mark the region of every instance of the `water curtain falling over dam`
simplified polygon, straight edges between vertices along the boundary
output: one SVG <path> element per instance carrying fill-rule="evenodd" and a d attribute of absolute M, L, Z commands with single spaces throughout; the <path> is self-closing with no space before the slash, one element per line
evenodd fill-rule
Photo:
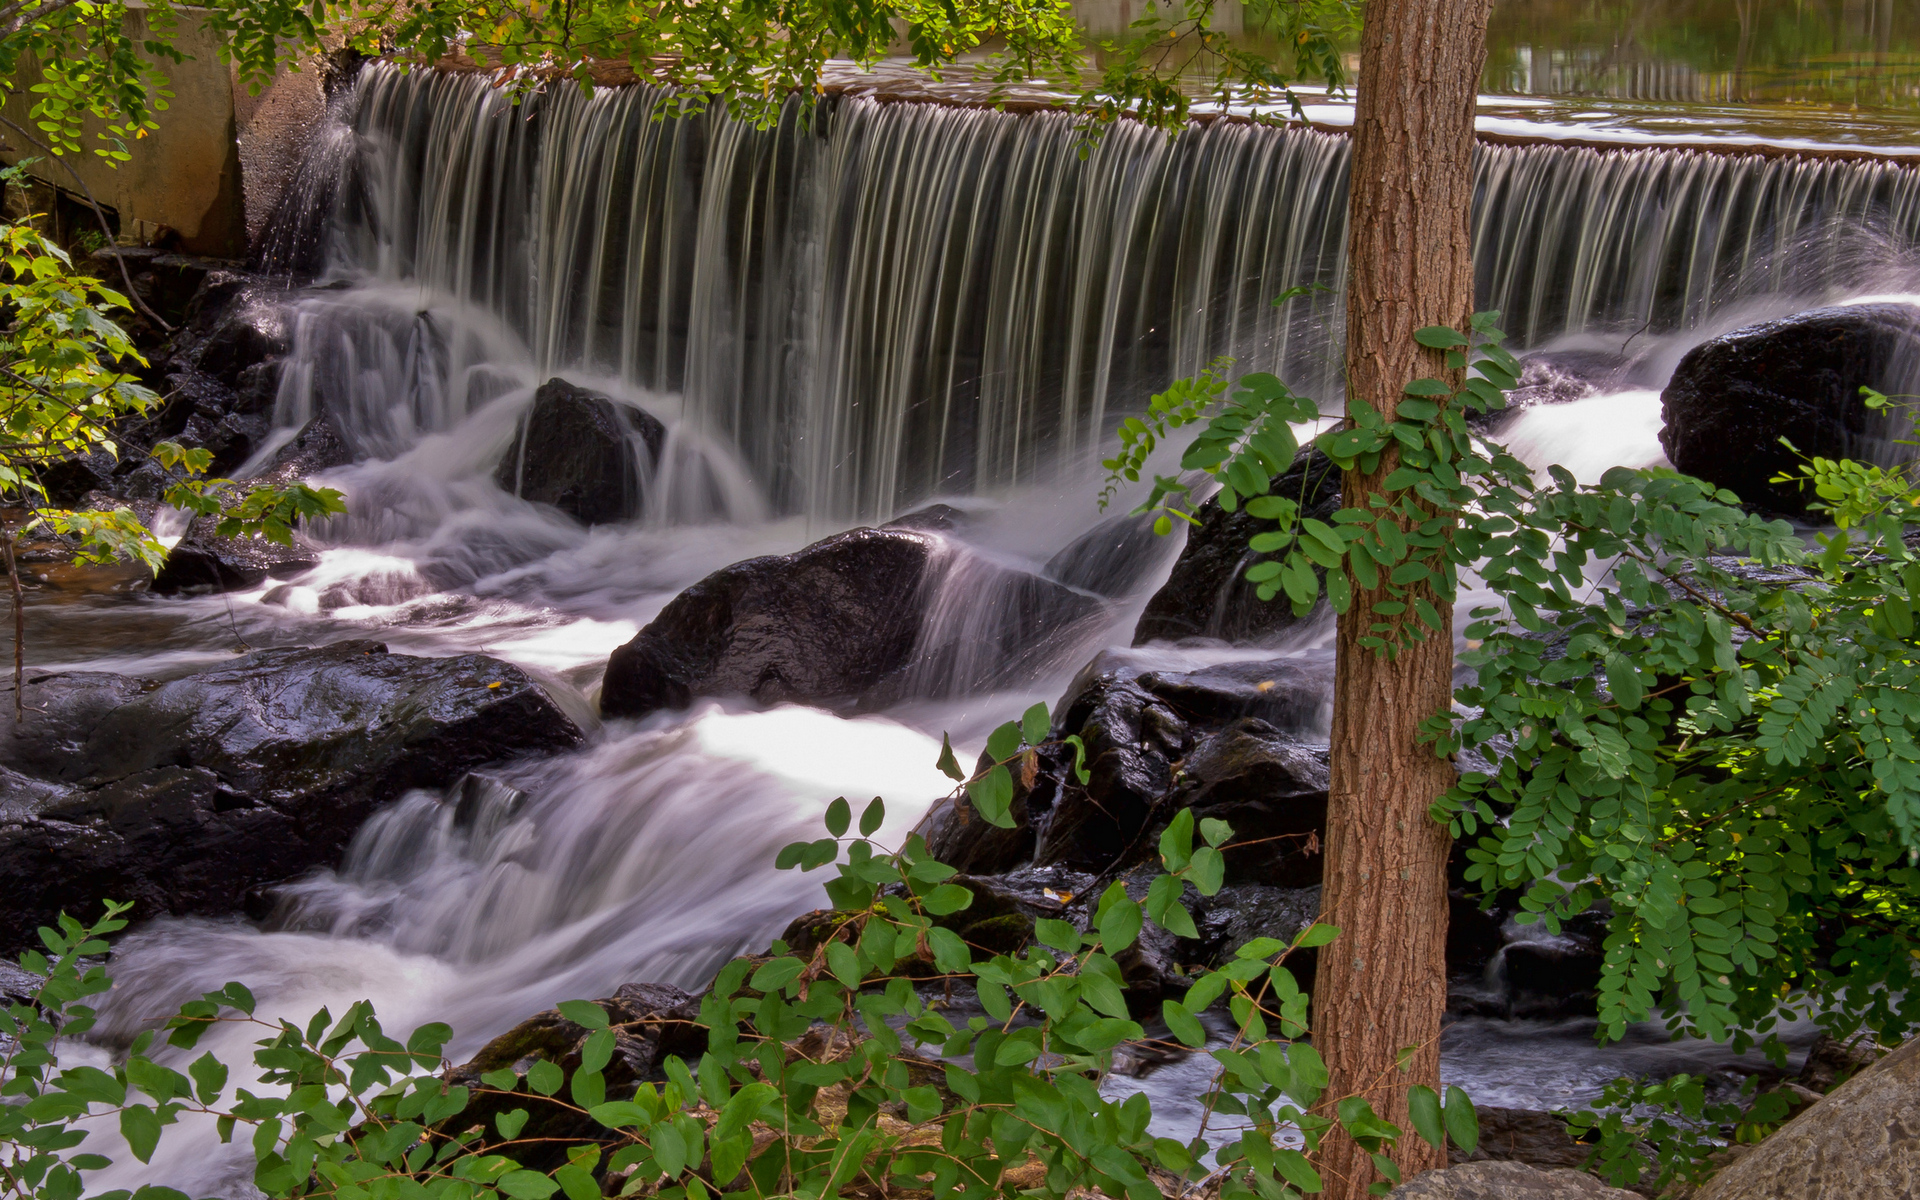
<path fill-rule="evenodd" d="M 383 405 L 399 372 L 417 431 L 443 430 L 503 390 L 501 362 L 519 361 L 523 378 L 580 370 L 682 398 L 681 419 L 733 448 L 773 509 L 831 520 L 872 519 L 928 495 L 990 491 L 1054 475 L 1062 455 L 1083 464 L 1111 424 L 1169 381 L 1227 353 L 1241 370 L 1273 369 L 1324 401 L 1335 401 L 1341 307 L 1332 289 L 1272 303 L 1291 286 L 1335 287 L 1344 275 L 1346 139 L 1218 121 L 1173 138 L 1123 122 L 1084 158 L 1072 118 L 841 98 L 788 106 L 778 127 L 762 132 L 723 115 L 656 121 L 662 92 L 557 86 L 516 108 L 483 77 L 366 67 L 348 106 L 358 151 L 336 156 L 342 185 L 311 189 L 331 204 L 326 263 L 331 276 L 417 286 L 427 300 L 395 318 L 344 305 L 304 339 L 317 361 L 282 400 L 282 420 L 299 421 L 319 404 L 357 413 L 356 380 L 376 358 Z M 1885 163 L 1721 156 L 1672 149 L 1611 152 L 1540 146 L 1482 146 L 1478 155 L 1476 237 L 1480 307 L 1501 310 L 1517 345 L 1536 346 L 1571 332 L 1626 337 L 1697 326 L 1718 309 L 1772 295 L 1807 303 L 1865 287 L 1920 242 L 1920 170 Z M 342 334 L 339 321 L 379 326 Z"/>

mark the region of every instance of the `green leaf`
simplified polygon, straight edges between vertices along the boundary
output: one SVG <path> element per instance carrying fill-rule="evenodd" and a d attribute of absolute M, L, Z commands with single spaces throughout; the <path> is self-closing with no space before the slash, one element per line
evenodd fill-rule
<path fill-rule="evenodd" d="M 1464 1091 L 1456 1086 L 1449 1086 L 1446 1090 L 1444 1119 L 1448 1134 L 1455 1144 L 1468 1155 L 1472 1154 L 1477 1146 L 1479 1131 L 1477 1116 L 1470 1099 Z"/>
<path fill-rule="evenodd" d="M 962 885 L 948 883 L 939 885 L 922 897 L 922 903 L 926 911 L 936 916 L 943 916 L 966 909 L 972 904 L 974 898 L 972 892 Z"/>
<path fill-rule="evenodd" d="M 977 810 L 989 823 L 1002 828 L 1015 828 L 1015 823 L 1010 814 L 1013 791 L 1012 777 L 1005 765 L 998 765 L 967 786 L 967 792 Z"/>
<path fill-rule="evenodd" d="M 1470 345 L 1469 339 L 1458 331 L 1444 326 L 1428 326 L 1416 330 L 1413 335 L 1416 342 L 1425 347 L 1437 349 L 1449 349 Z"/>
<path fill-rule="evenodd" d="M 529 1119 L 529 1111 L 523 1108 L 517 1108 L 510 1111 L 496 1114 L 495 1121 L 496 1128 L 502 1138 L 510 1142 L 517 1138 Z"/>
<path fill-rule="evenodd" d="M 966 779 L 966 774 L 961 768 L 954 753 L 950 740 L 943 732 L 942 749 L 936 765 L 940 771 L 955 781 L 962 781 Z"/>
<path fill-rule="evenodd" d="M 202 1104 L 210 1105 L 216 1101 L 224 1090 L 228 1079 L 228 1068 L 208 1052 L 189 1065 L 188 1072 L 195 1084 L 195 1094 Z"/>
<path fill-rule="evenodd" d="M 119 1120 L 120 1131 L 134 1157 L 142 1163 L 150 1162 L 161 1133 L 161 1123 L 157 1113 L 151 1106 L 134 1104 L 120 1109 Z"/>
<path fill-rule="evenodd" d="M 552 1177 L 570 1200 L 599 1200 L 604 1193 L 588 1169 L 576 1163 L 569 1163 L 556 1169 Z M 717 1146 L 715 1152 L 716 1173 L 719 1162 Z M 738 1173 L 737 1165 L 733 1174 Z"/>
<path fill-rule="evenodd" d="M 1168 871 L 1180 871 L 1188 865 L 1192 854 L 1192 842 L 1195 820 L 1192 808 L 1184 807 L 1177 811 L 1159 838 L 1158 850 Z"/>
<path fill-rule="evenodd" d="M 570 1021 L 591 1030 L 604 1030 L 609 1028 L 609 1019 L 605 1009 L 597 1003 L 579 1000 L 562 1001 L 556 1006 L 561 1015 Z"/>
<path fill-rule="evenodd" d="M 495 1182 L 494 1187 L 516 1200 L 544 1200 L 560 1190 L 560 1185 L 545 1175 L 531 1170 L 520 1169 L 511 1171 Z"/>
<path fill-rule="evenodd" d="M 1047 706 L 1043 703 L 1035 703 L 1024 713 L 1021 721 L 1022 735 L 1027 744 L 1038 747 L 1047 740 L 1051 725 Z"/>
<path fill-rule="evenodd" d="M 1188 877 L 1203 896 L 1212 896 L 1217 894 L 1223 885 L 1225 868 L 1224 857 L 1220 851 L 1210 846 L 1199 849 L 1194 853 Z"/>
<path fill-rule="evenodd" d="M 790 956 L 781 956 L 768 961 L 756 970 L 750 984 L 755 990 L 765 993 L 773 993 L 781 990 L 799 976 L 805 965 L 800 959 Z"/>
<path fill-rule="evenodd" d="M 1095 924 L 1104 951 L 1111 955 L 1130 946 L 1137 939 L 1143 923 L 1143 915 L 1140 905 L 1128 898 L 1123 883 L 1115 882 L 1104 895 L 1096 913 Z"/>
<path fill-rule="evenodd" d="M 884 821 L 885 806 L 882 798 L 875 796 L 867 806 L 860 817 L 859 830 L 862 837 L 870 837 L 879 830 Z"/>
<path fill-rule="evenodd" d="M 1294 946 L 1301 949 L 1317 947 L 1328 944 L 1339 936 L 1340 929 L 1329 925 L 1317 923 L 1301 931 L 1294 940 Z"/>
<path fill-rule="evenodd" d="M 1416 1132 L 1433 1147 L 1444 1150 L 1446 1135 L 1443 1123 L 1440 1099 L 1433 1090 L 1423 1085 L 1413 1085 L 1408 1092 L 1409 1116 Z"/>
<path fill-rule="evenodd" d="M 830 834 L 835 838 L 845 835 L 851 823 L 851 814 L 850 807 L 844 797 L 839 797 L 830 803 L 825 815 L 825 824 Z"/>
<path fill-rule="evenodd" d="M 1020 725 L 1010 721 L 999 726 L 989 735 L 986 746 L 986 754 L 994 763 L 1004 763 L 1013 758 L 1018 751 L 1023 740 Z"/>
<path fill-rule="evenodd" d="M 555 1095 L 565 1083 L 565 1077 L 561 1067 L 549 1061 L 541 1060 L 531 1064 L 526 1074 L 528 1086 L 534 1091 L 547 1096 Z"/>
<path fill-rule="evenodd" d="M 1205 1045 L 1206 1035 L 1204 1028 L 1192 1013 L 1175 1000 L 1163 1001 L 1162 1015 L 1171 1032 L 1182 1042 L 1188 1046 L 1198 1048 Z"/>

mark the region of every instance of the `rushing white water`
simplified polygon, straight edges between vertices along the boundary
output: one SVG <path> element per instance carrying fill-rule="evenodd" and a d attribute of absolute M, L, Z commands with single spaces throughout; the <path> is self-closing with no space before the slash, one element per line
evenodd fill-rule
<path fill-rule="evenodd" d="M 317 569 L 243 594 L 129 604 L 105 598 L 33 615 L 40 663 L 168 673 L 227 658 L 235 648 L 373 635 L 413 654 L 485 650 L 533 669 L 586 725 L 605 656 L 710 571 L 939 499 L 963 511 L 903 694 L 880 715 L 851 718 L 790 706 L 763 712 L 723 703 L 596 730 L 587 748 L 395 803 L 361 830 L 341 867 L 285 887 L 269 922 L 154 921 L 119 944 L 108 1029 L 119 1034 L 230 978 L 247 982 L 276 1017 L 371 998 L 392 1029 L 447 1019 L 459 1054 L 550 1003 L 641 979 L 690 985 L 821 900 L 817 880 L 770 869 L 779 845 L 814 833 L 831 797 L 885 795 L 895 838 L 947 784 L 931 767 L 944 729 L 964 751 L 1037 698 L 1051 702 L 1095 650 L 1125 643 L 1177 544 L 1132 542 L 1095 507 L 1094 451 L 1117 418 L 1171 378 L 1225 352 L 1330 395 L 1340 304 L 1327 292 L 1270 304 L 1283 287 L 1337 282 L 1343 269 L 1345 140 L 1220 123 L 1171 139 L 1123 127 L 1082 161 L 1066 118 L 839 99 L 763 133 L 724 118 L 653 121 L 658 95 L 643 89 L 553 90 L 514 110 L 482 80 L 373 66 L 336 102 L 337 117 L 262 253 L 282 268 L 324 267 L 321 283 L 291 295 L 293 339 L 275 414 L 285 434 L 324 411 L 364 458 L 325 477 L 348 494 L 350 514 L 313 533 L 326 549 Z M 1480 151 L 1477 237 L 1482 305 L 1503 309 L 1520 345 L 1616 353 L 1622 376 L 1583 400 L 1524 411 L 1503 434 L 1531 464 L 1563 463 L 1588 480 L 1611 466 L 1660 464 L 1658 391 L 1685 349 L 1736 324 L 1858 294 L 1920 291 L 1920 172 L 1891 166 L 1507 147 Z M 538 384 L 556 374 L 654 414 L 670 431 L 638 521 L 590 529 L 503 492 L 491 479 Z M 1478 1023 L 1446 1043 L 1448 1074 L 1494 1102 L 1543 1104 L 1586 1096 L 1617 1072 L 1577 1028 Z M 1030 655 L 1009 656 L 1005 636 L 1030 573 L 1049 573 L 1099 599 Z M 247 1168 L 202 1130 L 180 1129 L 152 1173 L 197 1194 L 245 1196 Z M 1175 670 L 1245 656 L 1217 645 L 1141 651 Z M 1177 1110 L 1187 1077 L 1174 1070 L 1154 1093 Z"/>
<path fill-rule="evenodd" d="M 1289 287 L 1335 287 L 1344 275 L 1345 138 L 1219 122 L 1171 138 L 1123 122 L 1083 159 L 1071 118 L 841 98 L 787 108 L 778 127 L 761 132 L 714 111 L 695 119 L 656 121 L 661 94 L 645 88 L 549 89 L 515 109 L 485 79 L 369 66 L 350 113 L 360 152 L 319 154 L 310 169 L 338 174 L 332 208 L 291 224 L 329 226 L 328 279 L 355 289 L 303 301 L 287 418 L 318 403 L 352 417 L 371 446 L 411 428 L 445 430 L 508 388 L 565 368 L 677 397 L 684 423 L 729 445 L 769 506 L 827 521 L 883 517 L 930 494 L 983 493 L 1048 479 L 1087 454 L 1145 394 L 1225 353 L 1246 369 L 1277 370 L 1311 394 L 1332 394 L 1342 309 L 1327 290 L 1269 303 Z M 1800 306 L 1909 279 L 1920 232 L 1920 172 L 1910 167 L 1652 150 L 1612 153 L 1544 146 L 1484 146 L 1476 159 L 1476 267 L 1481 307 L 1500 310 L 1523 346 L 1575 333 L 1623 340 L 1701 327 L 1722 310 L 1772 301 Z"/>

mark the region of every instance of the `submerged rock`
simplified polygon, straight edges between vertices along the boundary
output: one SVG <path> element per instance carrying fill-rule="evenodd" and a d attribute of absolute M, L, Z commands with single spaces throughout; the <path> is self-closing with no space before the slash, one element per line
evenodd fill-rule
<path fill-rule="evenodd" d="M 752 559 L 723 568 L 675 597 L 653 622 L 611 656 L 602 690 L 601 709 L 607 716 L 641 716 L 656 710 L 685 707 L 696 696 L 737 695 L 765 704 L 793 702 L 841 706 L 1018 683 L 1048 662 L 1061 643 L 1107 613 L 1102 601 L 1042 577 L 983 563 L 938 535 L 908 528 L 853 529 L 786 555 Z"/>
<path fill-rule="evenodd" d="M 566 750 L 582 742 L 580 729 L 517 667 L 475 654 L 440 660 L 390 654 L 377 642 L 347 642 L 318 648 L 267 650 L 167 682 L 96 672 L 49 674 L 26 682 L 27 719 L 0 732 L 0 776 L 26 781 L 0 790 L 0 945 L 17 948 L 62 910 L 90 918 L 104 896 L 134 902 L 136 919 L 164 913 L 218 915 L 240 911 L 248 891 L 335 861 L 353 833 L 378 806 L 412 788 L 443 788 L 476 766 L 517 756 Z"/>
<path fill-rule="evenodd" d="M 1112 598 L 1122 598 L 1133 590 L 1160 558 L 1167 541 L 1154 532 L 1151 517 L 1125 515 L 1106 520 L 1055 554 L 1046 564 L 1044 574 L 1065 584 Z"/>
<path fill-rule="evenodd" d="M 1696 1200 L 1906 1200 L 1920 1193 L 1920 1039 L 1912 1040 L 1861 1072 L 1809 1107 L 1716 1175 L 1696 1193 Z"/>
<path fill-rule="evenodd" d="M 1574 1140 L 1564 1118 L 1550 1112 L 1476 1105 L 1475 1112 L 1479 1126 L 1479 1139 L 1471 1155 L 1449 1142 L 1449 1159 L 1451 1163 L 1499 1161 L 1524 1163 L 1531 1166 L 1552 1169 L 1583 1169 L 1594 1148 Z"/>
<path fill-rule="evenodd" d="M 1200 525 L 1188 529 L 1186 542 L 1167 582 L 1149 601 L 1136 628 L 1132 644 L 1197 637 L 1215 638 L 1235 643 L 1263 642 L 1313 621 L 1325 607 L 1323 600 L 1308 617 L 1296 617 L 1284 596 L 1271 601 L 1260 601 L 1255 586 L 1244 579 L 1245 570 L 1268 556 L 1249 551 L 1248 542 L 1256 534 L 1274 528 L 1273 522 L 1251 517 L 1243 507 L 1229 514 L 1214 500 L 1209 500 L 1196 512 Z M 1326 521 L 1341 505 L 1341 474 L 1331 461 L 1316 450 L 1303 450 L 1289 469 L 1272 480 L 1272 491 L 1302 501 L 1302 515 Z"/>
<path fill-rule="evenodd" d="M 1391 1200 L 1640 1200 L 1638 1193 L 1608 1186 L 1590 1174 L 1570 1169 L 1544 1169 L 1516 1161 L 1473 1162 L 1422 1172 L 1387 1193 Z"/>
<path fill-rule="evenodd" d="M 1920 306 L 1886 303 L 1819 309 L 1738 330 L 1698 345 L 1681 360 L 1662 396 L 1662 445 L 1675 468 L 1736 492 L 1743 502 L 1786 515 L 1804 515 L 1810 495 L 1796 488 L 1770 483 L 1772 477 L 1799 464 L 1799 454 L 1779 442 L 1787 437 L 1802 455 L 1870 459 L 1884 453 L 1886 438 L 1900 435 L 1889 416 L 1868 409 L 1858 391 L 1863 384 L 1890 393 L 1909 392 L 1920 378 Z"/>
<path fill-rule="evenodd" d="M 656 464 L 666 441 L 666 427 L 651 415 L 555 377 L 538 388 L 531 407 L 521 419 L 515 439 L 495 472 L 495 482 L 504 490 L 523 499 L 556 507 L 586 525 L 621 523 L 639 517 L 644 500 L 633 438 L 637 435 Z"/>

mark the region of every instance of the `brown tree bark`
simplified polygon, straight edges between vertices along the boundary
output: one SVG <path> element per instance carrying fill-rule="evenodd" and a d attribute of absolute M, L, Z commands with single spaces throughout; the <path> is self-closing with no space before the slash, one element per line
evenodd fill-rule
<path fill-rule="evenodd" d="M 1343 933 L 1321 952 L 1314 992 L 1313 1042 L 1330 1069 L 1329 1099 L 1360 1093 L 1407 1134 L 1391 1155 L 1405 1176 L 1445 1163 L 1445 1155 L 1414 1135 L 1406 1111 L 1406 1089 L 1415 1082 L 1438 1088 L 1438 1038 L 1445 1004 L 1448 834 L 1428 817 L 1428 807 L 1454 780 L 1454 769 L 1417 740 L 1419 725 L 1450 704 L 1453 649 L 1450 628 L 1383 659 L 1358 642 L 1380 618 L 1371 609 L 1384 595 L 1357 590 L 1353 605 L 1339 622 L 1324 895 L 1326 919 Z M 1414 330 L 1433 324 L 1465 329 L 1474 307 L 1470 217 L 1475 96 L 1483 63 L 1491 0 L 1367 0 L 1352 150 L 1346 348 L 1348 395 L 1391 415 L 1408 381 L 1447 375 L 1442 356 L 1413 342 Z M 1323 1144 L 1320 1162 L 1329 1200 L 1359 1200 L 1378 1176 L 1367 1153 L 1337 1131 Z M 1345 504 L 1357 505 L 1376 492 L 1394 464 L 1389 455 L 1370 476 L 1351 471 L 1344 480 Z"/>

